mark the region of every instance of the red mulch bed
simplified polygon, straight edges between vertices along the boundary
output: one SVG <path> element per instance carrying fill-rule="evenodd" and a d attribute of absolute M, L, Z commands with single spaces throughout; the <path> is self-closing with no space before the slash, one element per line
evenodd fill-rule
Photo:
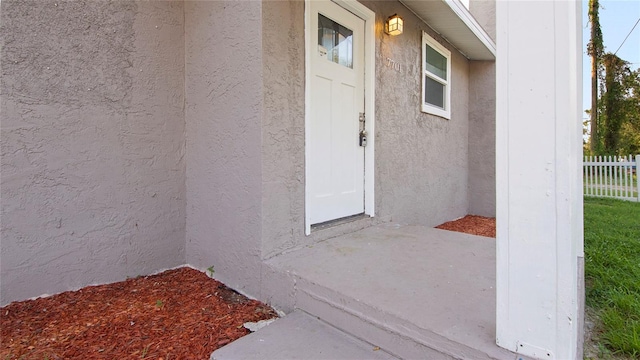
<path fill-rule="evenodd" d="M 76 291 L 63 293 L 49 297 L 12 303 L 0 309 L 0 359 L 155 359 L 159 360 L 184 359 L 207 359 L 214 350 L 250 332 L 242 326 L 245 322 L 269 319 L 278 316 L 273 309 L 257 301 L 248 299 L 201 272 L 188 268 L 180 268 L 153 275 L 105 285 L 87 287 Z"/>
<path fill-rule="evenodd" d="M 469 234 L 496 238 L 496 222 L 495 218 L 484 217 L 473 215 L 468 215 L 460 219 L 444 223 L 435 228 L 446 230 L 467 233 Z"/>

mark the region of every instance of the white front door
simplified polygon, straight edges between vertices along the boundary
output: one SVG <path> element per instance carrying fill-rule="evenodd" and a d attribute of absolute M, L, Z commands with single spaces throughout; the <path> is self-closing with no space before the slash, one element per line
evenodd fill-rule
<path fill-rule="evenodd" d="M 364 212 L 364 147 L 360 146 L 360 129 L 359 114 L 364 112 L 364 21 L 340 6 L 330 1 L 310 1 L 311 21 L 310 81 L 309 101 L 308 148 L 307 179 L 310 223 L 315 224 Z"/>

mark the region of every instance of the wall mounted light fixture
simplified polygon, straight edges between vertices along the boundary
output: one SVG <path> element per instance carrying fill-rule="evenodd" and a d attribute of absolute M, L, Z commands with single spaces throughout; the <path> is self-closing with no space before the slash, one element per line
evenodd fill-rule
<path fill-rule="evenodd" d="M 402 34 L 403 30 L 403 19 L 399 16 L 396 13 L 388 18 L 386 23 L 385 26 L 385 32 L 390 35 L 394 35 L 393 36 Z"/>

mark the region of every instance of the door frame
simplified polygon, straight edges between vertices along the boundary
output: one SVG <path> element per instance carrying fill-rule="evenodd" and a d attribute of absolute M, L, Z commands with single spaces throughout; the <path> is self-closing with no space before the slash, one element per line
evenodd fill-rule
<path fill-rule="evenodd" d="M 359 17 L 365 22 L 364 41 L 364 89 L 366 122 L 365 127 L 367 134 L 367 144 L 365 148 L 364 181 L 364 212 L 372 218 L 375 214 L 374 182 L 375 164 L 374 160 L 375 148 L 375 54 L 375 13 L 355 0 L 332 0 L 335 3 Z M 311 75 L 311 62 L 312 50 L 310 26 L 311 20 L 310 1 L 332 1 L 330 0 L 305 0 L 305 111 L 305 234 L 309 236 L 311 232 L 310 213 L 310 191 L 308 179 L 310 174 L 307 166 L 310 162 L 310 156 L 309 149 L 306 145 L 310 143 L 310 134 L 308 130 L 311 122 L 310 115 Z"/>

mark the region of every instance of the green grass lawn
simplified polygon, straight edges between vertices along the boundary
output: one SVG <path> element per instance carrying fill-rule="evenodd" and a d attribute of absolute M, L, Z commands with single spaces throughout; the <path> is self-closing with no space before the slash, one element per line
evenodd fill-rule
<path fill-rule="evenodd" d="M 614 353 L 621 353 L 640 358 L 640 203 L 598 198 L 584 198 L 586 303 L 597 315 L 601 321 L 597 328 L 602 331 L 599 335 L 601 344 Z"/>

